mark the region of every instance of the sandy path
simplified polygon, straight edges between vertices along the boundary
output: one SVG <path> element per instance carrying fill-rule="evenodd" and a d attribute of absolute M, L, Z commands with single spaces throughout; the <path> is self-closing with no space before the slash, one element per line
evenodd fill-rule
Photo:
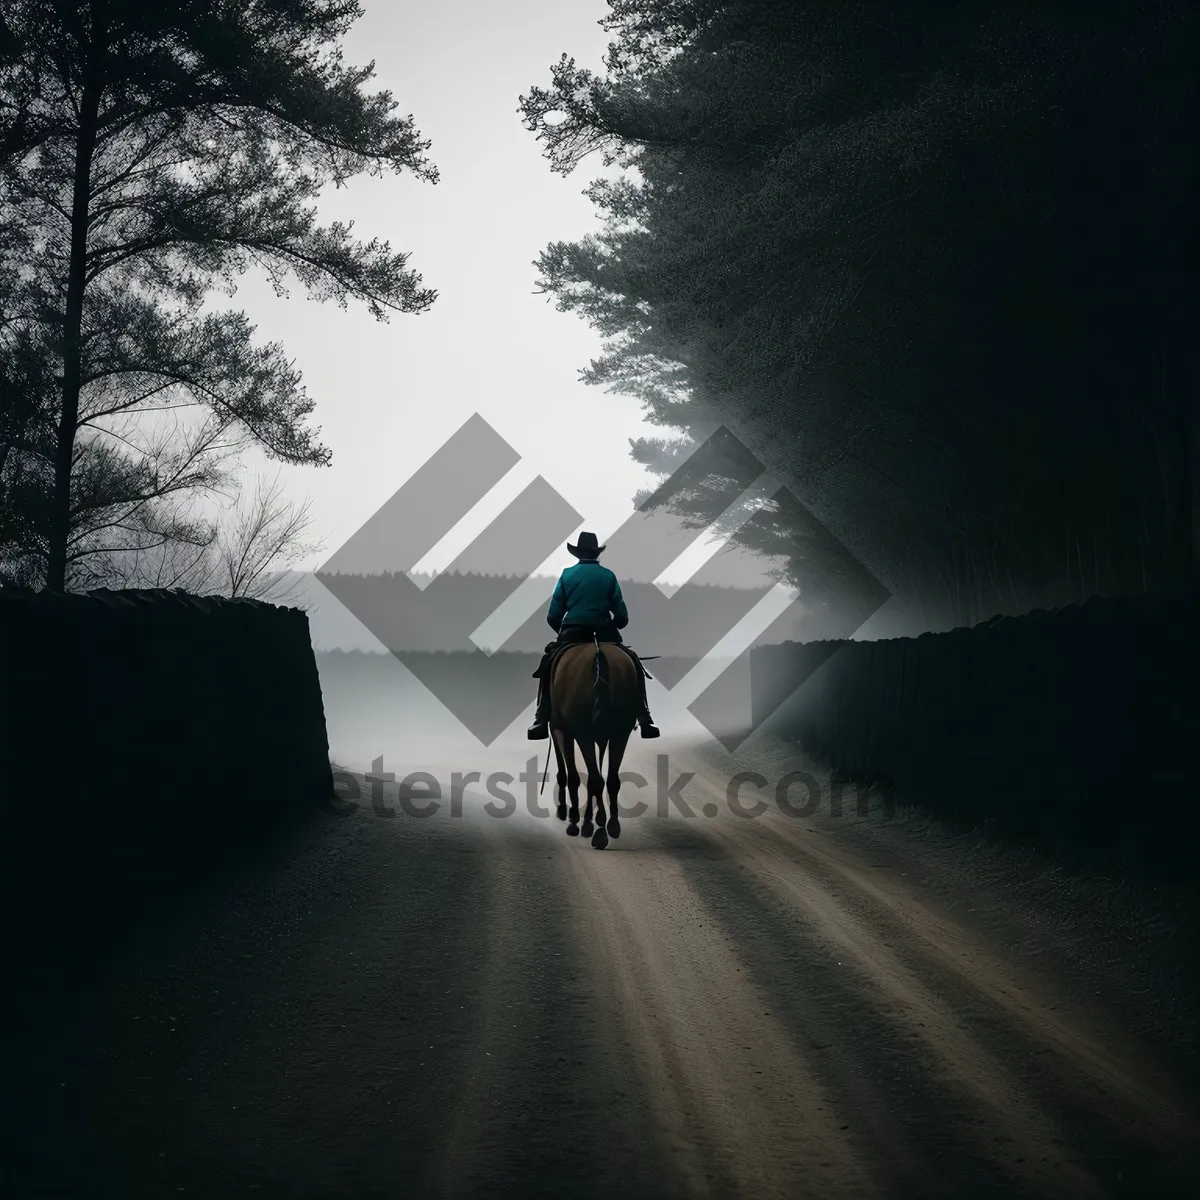
<path fill-rule="evenodd" d="M 672 747 L 672 765 L 697 772 L 686 792 L 695 806 L 716 802 L 716 817 L 626 818 L 623 837 L 603 853 L 522 811 L 502 820 L 483 816 L 470 789 L 460 817 L 322 817 L 287 855 L 199 901 L 186 923 L 131 939 L 109 973 L 77 996 L 47 1000 L 45 1026 L 16 1031 L 37 1052 L 18 1150 L 20 1195 L 393 1197 L 608 1196 L 748 1197 L 1101 1196 L 1189 1195 L 1196 1182 L 1197 1099 L 1156 1050 L 1113 1018 L 1098 984 L 1081 999 L 1055 958 L 1016 961 L 1008 946 L 917 886 L 935 867 L 913 839 L 878 831 L 869 851 L 820 820 L 740 819 L 726 812 L 720 772 Z M 638 747 L 633 768 L 652 778 L 653 749 Z"/>
<path fill-rule="evenodd" d="M 825 1196 L 867 1196 L 876 1192 L 858 1162 L 833 1104 L 770 1011 L 772 1001 L 753 985 L 728 937 L 721 934 L 669 852 L 648 848 L 640 852 L 571 856 L 578 901 L 588 910 L 579 927 L 594 957 L 593 974 L 607 981 L 634 1059 L 646 1079 L 657 1131 L 674 1154 L 681 1194 L 787 1196 L 813 1185 Z"/>

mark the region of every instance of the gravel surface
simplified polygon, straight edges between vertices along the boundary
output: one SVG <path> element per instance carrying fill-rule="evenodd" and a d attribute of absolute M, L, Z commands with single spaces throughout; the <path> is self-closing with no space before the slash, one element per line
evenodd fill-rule
<path fill-rule="evenodd" d="M 1085 880 L 905 814 L 843 815 L 784 816 L 773 801 L 776 780 L 805 766 L 784 746 L 761 748 L 752 762 L 664 742 L 632 746 L 625 766 L 651 781 L 623 801 L 649 800 L 647 815 L 623 815 L 621 837 L 600 853 L 551 818 L 485 816 L 483 787 L 468 786 L 457 818 L 444 807 L 426 820 L 400 812 L 393 783 L 382 794 L 393 815 L 323 813 L 271 858 L 129 931 L 101 971 L 75 980 L 68 998 L 27 972 L 14 1036 L 9 1196 L 361 1197 L 1186 1195 L 1200 1193 L 1187 897 L 1132 895 L 1108 880 Z M 726 782 L 737 769 L 761 771 L 770 810 L 753 820 L 729 812 Z M 660 753 L 670 774 L 694 773 L 682 791 L 695 816 L 655 814 L 654 782 Z"/>

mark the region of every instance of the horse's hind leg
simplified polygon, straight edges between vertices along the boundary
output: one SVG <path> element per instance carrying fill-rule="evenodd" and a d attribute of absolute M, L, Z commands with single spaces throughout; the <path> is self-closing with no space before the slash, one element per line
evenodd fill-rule
<path fill-rule="evenodd" d="M 620 770 L 629 737 L 629 733 L 615 737 L 610 744 L 607 777 L 607 789 L 609 801 L 609 819 L 607 825 L 607 834 L 616 840 L 621 834 L 618 799 L 620 787 Z"/>
<path fill-rule="evenodd" d="M 596 791 L 597 814 L 596 819 L 597 827 L 602 830 L 606 828 L 605 799 L 604 781 L 602 773 L 607 745 L 606 741 L 601 741 L 599 745 L 598 773 L 600 773 L 600 777 Z"/>
<path fill-rule="evenodd" d="M 556 761 L 556 778 L 557 818 L 561 821 L 566 821 L 567 817 L 566 791 L 567 785 L 567 776 L 561 742 L 562 735 L 556 729 L 552 734 L 552 739 Z"/>
<path fill-rule="evenodd" d="M 555 736 L 559 741 L 566 768 L 566 784 L 570 795 L 569 822 L 566 832 L 570 836 L 579 836 L 579 811 L 578 794 L 580 779 L 574 756 L 574 742 L 570 735 L 560 731 L 555 731 Z"/>
<path fill-rule="evenodd" d="M 587 770 L 588 809 L 587 813 L 588 819 L 583 829 L 584 836 L 588 836 L 591 819 L 593 799 L 600 808 L 601 820 L 592 837 L 593 848 L 604 849 L 607 845 L 608 839 L 603 820 L 603 797 L 604 781 L 597 761 L 595 744 L 590 738 L 581 742 L 581 750 Z"/>

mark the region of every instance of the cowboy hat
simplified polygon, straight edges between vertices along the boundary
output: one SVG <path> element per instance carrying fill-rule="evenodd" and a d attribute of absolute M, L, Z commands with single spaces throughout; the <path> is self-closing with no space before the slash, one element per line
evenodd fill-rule
<path fill-rule="evenodd" d="M 606 547 L 598 544 L 598 540 L 594 532 L 582 531 L 579 536 L 578 545 L 567 544 L 568 551 L 577 558 L 596 558 Z"/>

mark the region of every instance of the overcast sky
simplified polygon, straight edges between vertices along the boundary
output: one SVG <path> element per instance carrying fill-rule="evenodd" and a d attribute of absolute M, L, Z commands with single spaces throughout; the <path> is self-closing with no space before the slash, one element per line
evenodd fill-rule
<path fill-rule="evenodd" d="M 410 263 L 440 295 L 429 313 L 377 322 L 359 305 L 315 304 L 297 286 L 289 299 L 277 299 L 265 282 L 247 275 L 232 303 L 246 311 L 263 340 L 280 340 L 300 368 L 316 407 L 313 418 L 334 455 L 331 467 L 283 469 L 289 496 L 311 497 L 315 534 L 326 539 L 326 552 L 303 565 L 320 566 L 472 413 L 479 412 L 522 457 L 522 462 L 424 567 L 444 568 L 463 544 L 540 472 L 603 538 L 624 519 L 647 476 L 629 457 L 628 439 L 648 433 L 637 402 L 582 385 L 577 375 L 599 351 L 600 340 L 582 321 L 535 294 L 535 258 L 552 239 L 575 239 L 600 227 L 582 188 L 602 171 L 598 158 L 566 179 L 552 173 L 517 113 L 518 99 L 533 84 L 548 84 L 550 66 L 564 51 L 599 70 L 608 39 L 596 23 L 606 10 L 603 0 L 438 0 L 437 4 L 366 0 L 366 13 L 345 41 L 348 63 L 376 62 L 376 87 L 390 90 L 426 138 L 442 179 L 434 186 L 406 176 L 359 180 L 323 198 L 323 220 L 353 220 L 361 238 L 380 236 L 411 255 Z M 571 563 L 564 550 L 547 567 Z"/>

